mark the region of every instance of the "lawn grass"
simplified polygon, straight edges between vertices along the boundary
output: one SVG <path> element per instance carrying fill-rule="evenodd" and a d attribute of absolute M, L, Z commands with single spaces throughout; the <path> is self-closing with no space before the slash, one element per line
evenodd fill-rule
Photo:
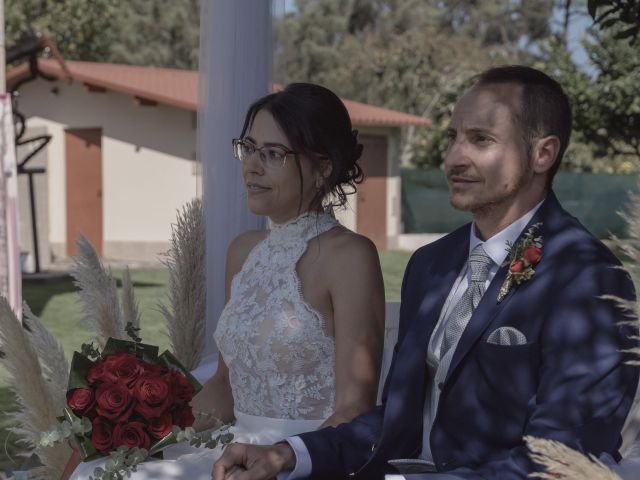
<path fill-rule="evenodd" d="M 403 277 L 406 266 L 411 255 L 411 252 L 401 251 L 386 251 L 380 253 L 380 260 L 383 273 L 385 290 L 385 296 L 387 301 L 400 301 L 400 291 Z"/>
<path fill-rule="evenodd" d="M 83 343 L 91 341 L 91 333 L 83 323 L 83 317 L 76 289 L 70 277 L 60 280 L 46 283 L 27 281 L 23 282 L 23 298 L 48 329 L 61 343 L 69 360 L 74 352 Z M 166 302 L 168 275 L 165 269 L 138 269 L 130 271 L 141 314 L 141 336 L 145 342 L 159 346 L 161 351 L 169 346 L 164 319 L 157 309 L 158 301 Z M 16 443 L 16 437 L 8 432 L 9 422 L 6 413 L 16 409 L 15 399 L 8 386 L 8 377 L 4 368 L 0 366 L 0 471 L 10 468 L 17 468 L 23 461 L 17 454 L 22 450 Z M 402 276 L 411 253 L 398 251 L 381 252 L 380 258 L 383 271 L 387 301 L 399 301 Z M 120 289 L 122 275 L 122 271 L 113 271 Z"/>

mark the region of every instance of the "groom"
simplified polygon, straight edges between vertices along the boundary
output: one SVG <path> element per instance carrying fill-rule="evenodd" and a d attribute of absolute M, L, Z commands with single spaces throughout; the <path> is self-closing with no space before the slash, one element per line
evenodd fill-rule
<path fill-rule="evenodd" d="M 619 324 L 626 316 L 606 294 L 634 300 L 634 285 L 613 254 L 560 206 L 550 186 L 568 143 L 571 129 L 571 107 L 560 85 L 540 71 L 518 65 L 487 70 L 456 104 L 448 130 L 449 144 L 444 162 L 452 206 L 472 212 L 474 222 L 415 252 L 407 266 L 402 289 L 399 335 L 381 406 L 342 425 L 300 435 L 274 446 L 231 445 L 214 468 L 214 479 L 220 480 L 233 465 L 243 465 L 249 469 L 227 477 L 239 480 L 274 478 L 278 472 L 294 470 L 287 478 L 338 479 L 348 477 L 377 480 L 393 470 L 387 462 L 397 458 L 419 458 L 432 465 L 424 468 L 433 472 L 408 475 L 407 479 L 525 479 L 534 469 L 522 439 L 526 435 L 555 439 L 584 452 L 619 458 L 620 434 L 639 380 L 636 368 L 626 365 L 623 351 L 635 345 L 629 338 L 634 329 Z"/>

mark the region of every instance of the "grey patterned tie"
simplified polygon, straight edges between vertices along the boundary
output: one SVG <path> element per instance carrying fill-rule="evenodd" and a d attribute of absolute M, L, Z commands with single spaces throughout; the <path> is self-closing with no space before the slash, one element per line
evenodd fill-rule
<path fill-rule="evenodd" d="M 473 312 L 479 303 L 485 291 L 485 283 L 487 279 L 489 270 L 493 264 L 492 260 L 486 253 L 481 243 L 473 249 L 469 256 L 468 264 L 471 272 L 469 285 L 458 302 L 454 307 L 446 323 L 440 353 L 440 359 L 443 359 L 451 347 L 455 346 L 457 342 L 462 335 L 470 319 Z"/>

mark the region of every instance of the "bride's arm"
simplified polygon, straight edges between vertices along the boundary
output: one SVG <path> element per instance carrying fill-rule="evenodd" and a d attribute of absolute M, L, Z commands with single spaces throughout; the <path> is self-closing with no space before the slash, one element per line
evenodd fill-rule
<path fill-rule="evenodd" d="M 196 431 L 201 431 L 211 428 L 216 427 L 219 422 L 230 423 L 233 419 L 233 399 L 229 383 L 228 373 L 228 369 L 221 356 L 219 356 L 218 364 L 218 368 L 215 374 L 203 384 L 203 388 L 192 400 L 191 405 L 196 419 L 193 426 Z"/>
<path fill-rule="evenodd" d="M 336 351 L 336 403 L 335 412 L 323 423 L 322 427 L 333 426 L 350 421 L 356 416 L 375 407 L 384 341 L 384 287 L 378 254 L 374 244 L 365 237 L 350 233 L 338 243 L 332 246 L 328 268 L 329 280 L 328 284 L 333 308 L 333 320 Z"/>

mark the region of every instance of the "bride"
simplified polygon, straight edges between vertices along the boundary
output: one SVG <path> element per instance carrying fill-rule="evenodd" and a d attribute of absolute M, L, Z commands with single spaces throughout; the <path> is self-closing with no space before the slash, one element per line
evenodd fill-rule
<path fill-rule="evenodd" d="M 195 411 L 208 412 L 225 422 L 236 422 L 231 430 L 236 442 L 269 444 L 303 432 L 347 422 L 375 405 L 383 343 L 384 311 L 384 289 L 377 252 L 371 241 L 341 226 L 325 206 L 345 204 L 346 197 L 363 178 L 358 161 L 362 151 L 346 109 L 338 97 L 326 88 L 311 84 L 296 83 L 258 100 L 249 108 L 240 137 L 233 140 L 234 157 L 240 161 L 251 212 L 270 217 L 272 228 L 267 231 L 249 231 L 237 237 L 227 249 L 226 302 L 214 336 L 220 351 L 219 368 L 191 403 Z M 145 461 L 130 478 L 134 479 L 171 478 L 210 479 L 213 464 L 222 452 L 179 444 L 164 450 L 164 460 Z M 85 480 L 104 459 L 80 464 L 70 478 Z M 203 420 L 193 425 L 200 431 L 214 426 Z"/>

